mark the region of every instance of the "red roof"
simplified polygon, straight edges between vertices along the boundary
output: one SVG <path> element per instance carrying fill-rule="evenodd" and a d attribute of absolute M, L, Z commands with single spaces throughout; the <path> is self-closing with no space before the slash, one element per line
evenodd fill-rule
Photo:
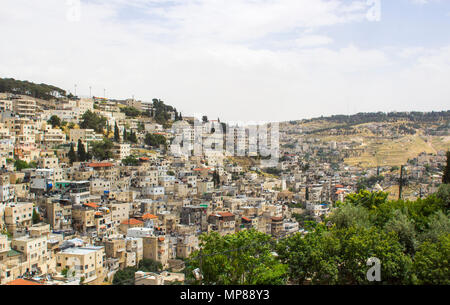
<path fill-rule="evenodd" d="M 98 204 L 91 202 L 87 203 L 84 203 L 84 205 L 92 208 L 98 208 L 99 207 Z"/>
<path fill-rule="evenodd" d="M 219 215 L 223 217 L 234 217 L 235 215 L 229 212 L 218 212 Z"/>
<path fill-rule="evenodd" d="M 337 188 L 343 188 L 344 186 L 340 184 L 334 186 Z"/>
<path fill-rule="evenodd" d="M 155 215 L 148 213 L 145 214 L 141 217 L 144 219 L 155 219 L 159 218 Z"/>
<path fill-rule="evenodd" d="M 107 167 L 111 167 L 115 165 L 109 162 L 104 162 L 102 163 L 90 163 L 86 165 L 89 167 L 98 168 Z"/>
<path fill-rule="evenodd" d="M 164 237 L 160 237 L 157 239 L 161 242 L 165 240 L 165 238 Z"/>
<path fill-rule="evenodd" d="M 143 223 L 143 222 L 139 220 L 132 218 L 131 219 L 122 221 L 121 224 L 130 225 L 144 224 Z"/>
<path fill-rule="evenodd" d="M 17 279 L 13 281 L 8 283 L 7 285 L 23 285 L 21 286 L 28 285 L 43 285 L 37 282 L 32 281 L 23 279 Z"/>
<path fill-rule="evenodd" d="M 241 218 L 244 219 L 244 220 L 249 222 L 252 221 L 248 218 L 244 216 L 244 217 Z"/>
<path fill-rule="evenodd" d="M 148 161 L 151 160 L 147 157 L 140 157 L 139 160 L 144 161 Z"/>

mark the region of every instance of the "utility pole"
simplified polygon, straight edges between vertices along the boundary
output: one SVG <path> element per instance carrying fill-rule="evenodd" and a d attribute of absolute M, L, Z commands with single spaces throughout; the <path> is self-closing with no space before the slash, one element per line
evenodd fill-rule
<path fill-rule="evenodd" d="M 403 170 L 404 166 L 402 164 L 401 166 L 400 172 L 399 187 L 399 200 L 401 200 L 402 196 L 403 179 Z"/>

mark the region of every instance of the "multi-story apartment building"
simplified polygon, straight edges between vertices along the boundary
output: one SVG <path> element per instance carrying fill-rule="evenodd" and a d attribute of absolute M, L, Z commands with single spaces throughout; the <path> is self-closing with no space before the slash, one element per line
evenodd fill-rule
<path fill-rule="evenodd" d="M 46 220 L 51 226 L 53 230 L 58 231 L 60 230 L 65 231 L 72 230 L 72 203 L 68 200 L 61 200 L 57 199 L 55 200 L 49 199 L 44 206 L 41 205 L 40 209 L 42 210 Z"/>
<path fill-rule="evenodd" d="M 73 204 L 80 204 L 85 203 L 89 201 L 90 193 L 90 181 L 72 181 L 70 184 L 68 195 Z"/>
<path fill-rule="evenodd" d="M 122 143 L 115 143 L 113 149 L 113 156 L 115 159 L 122 160 L 129 156 L 130 156 L 131 153 L 130 144 Z"/>
<path fill-rule="evenodd" d="M 34 273 L 38 275 L 46 274 L 48 270 L 49 260 L 50 259 L 47 247 L 47 236 L 43 235 L 44 236 L 35 237 L 25 236 L 12 239 L 11 244 L 11 248 L 22 253 L 23 257 L 23 263 L 26 265 L 22 267 L 25 273 Z"/>
<path fill-rule="evenodd" d="M 211 214 L 208 218 L 208 222 L 210 225 L 210 229 L 217 232 L 222 236 L 235 233 L 235 215 L 229 212 L 216 212 L 218 213 Z"/>
<path fill-rule="evenodd" d="M 164 268 L 167 264 L 169 259 L 169 244 L 168 240 L 163 236 L 152 236 L 150 237 L 143 237 L 143 257 L 147 259 L 151 259 L 154 261 L 161 263 Z"/>
<path fill-rule="evenodd" d="M 31 119 L 35 117 L 36 116 L 36 112 L 38 109 L 38 107 L 35 100 L 29 99 L 13 99 L 12 104 L 13 112 L 21 117 L 29 118 Z"/>
<path fill-rule="evenodd" d="M 97 205 L 90 205 L 89 203 L 86 205 L 74 205 L 72 211 L 72 223 L 74 229 L 80 232 L 87 233 L 96 232 L 95 213 L 95 209 L 92 207 Z"/>
<path fill-rule="evenodd" d="M 95 133 L 96 132 L 92 129 L 71 129 L 70 132 L 69 138 L 70 142 L 77 144 L 80 139 L 84 145 L 87 150 L 90 142 L 101 141 L 103 138 L 103 136 L 99 134 Z"/>
<path fill-rule="evenodd" d="M 104 276 L 105 248 L 101 246 L 87 246 L 83 247 L 74 247 L 68 248 L 56 254 L 56 270 L 60 272 L 65 269 L 75 272 L 75 277 L 84 278 L 84 283 L 91 284 L 99 284 L 103 282 Z"/>
<path fill-rule="evenodd" d="M 52 128 L 52 126 L 50 125 L 44 124 L 44 125 L 40 132 L 36 134 L 36 142 L 45 147 L 49 147 L 52 148 L 58 145 L 64 144 L 66 141 L 66 134 L 60 129 Z"/>
<path fill-rule="evenodd" d="M 15 232 L 24 230 L 32 225 L 32 218 L 34 206 L 33 202 L 27 203 L 17 202 L 19 203 L 11 203 L 6 206 L 4 214 L 5 222 L 9 232 Z"/>
<path fill-rule="evenodd" d="M 113 202 L 105 205 L 110 210 L 112 223 L 116 226 L 118 226 L 124 221 L 129 219 L 130 209 L 130 203 Z"/>

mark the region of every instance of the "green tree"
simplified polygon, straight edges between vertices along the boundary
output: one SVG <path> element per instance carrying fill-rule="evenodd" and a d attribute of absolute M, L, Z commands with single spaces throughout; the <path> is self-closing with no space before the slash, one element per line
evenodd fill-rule
<path fill-rule="evenodd" d="M 113 285 L 134 285 L 135 281 L 135 276 L 136 268 L 132 267 L 127 267 L 122 270 L 118 270 L 114 275 L 113 281 Z"/>
<path fill-rule="evenodd" d="M 446 210 L 449 210 L 450 208 L 450 184 L 442 184 L 439 188 L 437 193 L 436 196 L 440 199 L 441 199 L 444 205 Z"/>
<path fill-rule="evenodd" d="M 129 155 L 131 156 L 129 156 L 122 160 L 122 164 L 126 166 L 135 166 L 139 165 L 139 160 L 135 158 L 136 157 Z"/>
<path fill-rule="evenodd" d="M 128 140 L 128 134 L 125 127 L 124 126 L 123 135 L 123 142 L 127 142 Z"/>
<path fill-rule="evenodd" d="M 150 259 L 145 259 L 145 258 L 141 260 L 138 265 L 138 269 L 139 271 L 150 272 L 157 272 L 163 269 L 161 268 L 163 267 L 161 263 L 154 261 Z"/>
<path fill-rule="evenodd" d="M 115 123 L 114 132 L 114 141 L 118 143 L 119 141 L 120 143 L 120 136 L 119 129 L 117 125 L 117 123 Z"/>
<path fill-rule="evenodd" d="M 106 126 L 107 122 L 106 118 L 102 116 L 100 116 L 88 110 L 83 115 L 81 119 L 80 127 L 83 129 L 92 129 L 96 131 L 98 133 L 102 133 Z"/>
<path fill-rule="evenodd" d="M 112 150 L 113 146 L 113 142 L 110 140 L 105 138 L 101 141 L 97 142 L 92 142 L 90 148 L 90 152 L 92 156 L 99 160 L 104 160 L 111 159 L 113 156 Z"/>
<path fill-rule="evenodd" d="M 132 143 L 137 143 L 138 141 L 136 133 L 133 131 L 130 132 L 129 141 Z"/>
<path fill-rule="evenodd" d="M 393 232 L 387 233 L 375 227 L 367 228 L 359 228 L 353 227 L 353 228 L 333 230 L 333 234 L 340 242 L 340 248 L 339 255 L 340 259 L 339 270 L 339 284 L 371 284 L 367 279 L 366 275 L 368 270 L 367 260 L 372 257 L 378 258 L 381 262 L 381 267 L 382 283 L 389 284 L 404 284 L 409 282 L 409 273 L 411 266 L 411 261 L 410 257 L 404 254 L 404 248 L 399 241 L 397 235 Z"/>
<path fill-rule="evenodd" d="M 140 115 L 141 115 L 141 111 L 133 107 L 124 107 L 119 110 L 124 113 L 125 113 L 126 116 L 132 117 L 134 118 Z"/>
<path fill-rule="evenodd" d="M 419 246 L 419 248 L 414 257 L 413 269 L 414 271 L 414 284 L 450 285 L 450 269 L 448 261 L 450 256 L 450 233 L 440 236 L 438 242 L 426 241 Z"/>
<path fill-rule="evenodd" d="M 444 167 L 444 172 L 442 180 L 443 184 L 450 184 L 450 151 L 447 151 L 446 156 L 447 156 L 447 160 L 445 168 Z"/>
<path fill-rule="evenodd" d="M 415 252 L 417 245 L 417 234 L 414 223 L 412 221 L 404 211 L 400 210 L 395 210 L 392 218 L 385 224 L 385 228 L 386 232 L 394 232 L 399 236 L 399 241 L 405 248 L 407 253 L 413 255 Z"/>
<path fill-rule="evenodd" d="M 357 206 L 350 203 L 344 203 L 329 216 L 328 220 L 332 222 L 338 228 L 361 227 L 370 227 L 372 224 L 370 220 L 370 213 L 365 207 L 361 206 Z"/>
<path fill-rule="evenodd" d="M 56 126 L 61 126 L 61 120 L 58 116 L 54 115 L 53 114 L 47 122 L 52 125 L 53 129 Z"/>
<path fill-rule="evenodd" d="M 77 158 L 79 162 L 83 162 L 87 161 L 87 156 L 84 144 L 82 142 L 80 138 L 78 141 L 77 154 Z"/>
<path fill-rule="evenodd" d="M 15 160 L 15 161 L 14 165 L 17 171 L 22 171 L 20 170 L 24 169 L 30 168 L 30 165 L 25 161 L 19 159 Z"/>
<path fill-rule="evenodd" d="M 302 234 L 298 233 L 288 238 L 281 241 L 277 246 L 277 252 L 282 263 L 288 264 L 289 276 L 290 280 L 298 284 L 303 284 L 309 281 L 313 284 L 334 284 L 338 283 L 338 279 L 339 272 L 338 267 L 340 263 L 339 252 L 340 247 L 339 240 L 335 238 L 330 234 L 323 234 L 323 230 L 306 234 L 303 238 Z"/>
<path fill-rule="evenodd" d="M 143 132 L 145 131 L 145 127 L 144 123 L 139 121 L 138 124 L 138 132 L 142 133 Z"/>
<path fill-rule="evenodd" d="M 411 258 L 404 253 L 404 248 L 398 240 L 398 236 L 393 232 L 385 232 L 373 226 L 369 228 L 363 227 L 338 228 L 334 227 L 328 229 L 320 224 L 316 229 L 303 237 L 299 233 L 280 242 L 277 251 L 282 262 L 288 264 L 290 279 L 300 284 L 309 281 L 313 284 L 372 284 L 367 279 L 366 275 L 369 268 L 366 263 L 369 258 L 375 257 L 381 260 L 381 283 L 388 284 L 405 284 L 410 282 Z"/>
<path fill-rule="evenodd" d="M 62 275 L 66 278 L 67 278 L 69 269 L 68 267 L 65 267 L 61 272 Z"/>
<path fill-rule="evenodd" d="M 204 123 L 208 122 L 208 118 L 205 114 L 202 118 L 202 120 Z"/>
<path fill-rule="evenodd" d="M 166 145 L 166 139 L 163 135 L 153 134 L 147 133 L 144 140 L 145 144 L 153 147 L 157 147 L 160 145 Z"/>
<path fill-rule="evenodd" d="M 244 230 L 237 233 L 221 236 L 216 231 L 209 234 L 204 234 L 200 236 L 200 245 L 201 251 L 195 251 L 191 257 L 193 261 L 190 268 L 200 268 L 203 276 L 203 283 L 209 285 L 213 284 L 222 285 L 259 285 L 268 284 L 273 285 L 285 283 L 287 275 L 287 266 L 280 263 L 272 253 L 273 249 L 270 236 L 254 230 Z"/>
<path fill-rule="evenodd" d="M 436 211 L 436 213 L 429 217 L 428 227 L 420 236 L 420 240 L 428 240 L 432 242 L 438 242 L 441 235 L 450 234 L 450 218 L 448 214 L 445 214 L 442 210 Z"/>
<path fill-rule="evenodd" d="M 39 216 L 39 212 L 38 214 L 35 209 L 33 209 L 32 220 L 33 224 L 37 224 L 40 223 L 41 219 L 40 214 Z"/>
<path fill-rule="evenodd" d="M 356 205 L 361 205 L 369 209 L 371 209 L 375 208 L 381 204 L 387 202 L 388 196 L 389 194 L 385 192 L 372 192 L 365 190 L 360 190 L 358 193 L 352 194 L 347 195 L 345 202 L 350 203 Z"/>
<path fill-rule="evenodd" d="M 77 154 L 75 152 L 73 143 L 70 144 L 70 149 L 68 154 L 68 158 L 69 158 L 71 164 L 72 164 L 77 161 Z"/>
<path fill-rule="evenodd" d="M 220 185 L 220 177 L 216 169 L 213 173 L 213 178 L 214 186 L 216 187 Z"/>

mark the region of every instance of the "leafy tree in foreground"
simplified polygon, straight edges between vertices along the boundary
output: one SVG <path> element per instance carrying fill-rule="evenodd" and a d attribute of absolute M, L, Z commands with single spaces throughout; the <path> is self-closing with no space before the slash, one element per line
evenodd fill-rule
<path fill-rule="evenodd" d="M 362 206 L 358 206 L 348 203 L 340 205 L 338 209 L 330 216 L 328 220 L 335 224 L 337 228 L 348 228 L 353 226 L 360 227 L 369 227 L 372 225 L 370 221 L 370 214 L 368 210 Z"/>
<path fill-rule="evenodd" d="M 425 241 L 426 240 L 433 242 L 438 242 L 441 235 L 450 234 L 450 218 L 448 214 L 447 215 L 442 211 L 437 211 L 436 213 L 429 217 L 428 227 L 427 230 L 420 235 L 420 239 Z"/>
<path fill-rule="evenodd" d="M 369 228 L 355 227 L 339 229 L 335 228 L 328 230 L 323 227 L 319 227 L 313 232 L 309 233 L 304 237 L 299 234 L 294 235 L 279 243 L 278 250 L 280 259 L 289 266 L 290 279 L 300 284 L 307 282 L 314 284 L 373 284 L 367 280 L 367 272 L 369 268 L 366 263 L 369 258 L 374 257 L 381 259 L 381 283 L 390 284 L 400 284 L 409 282 L 409 271 L 411 267 L 411 259 L 403 253 L 403 246 L 398 242 L 398 238 L 394 232 L 387 233 L 374 227 Z"/>
<path fill-rule="evenodd" d="M 414 273 L 414 283 L 419 284 L 450 285 L 450 267 L 449 263 L 450 253 L 450 233 L 441 235 L 438 241 L 434 243 L 430 241 L 427 241 L 421 244 L 415 255 L 413 267 Z"/>
<path fill-rule="evenodd" d="M 271 285 L 284 284 L 287 276 L 287 266 L 280 263 L 272 253 L 271 236 L 253 230 L 245 231 L 222 236 L 215 232 L 208 234 L 201 235 L 200 240 L 201 252 L 197 251 L 192 254 L 193 262 L 190 267 L 193 268 L 200 268 L 203 276 L 203 284 L 230 285 L 260 285 L 267 284 Z M 241 249 L 234 251 L 229 251 L 233 249 Z"/>
<path fill-rule="evenodd" d="M 414 223 L 408 217 L 406 213 L 401 210 L 395 210 L 392 218 L 386 223 L 385 228 L 386 232 L 394 232 L 398 235 L 400 243 L 405 247 L 407 253 L 413 255 L 415 252 L 417 245 L 417 234 Z"/>
<path fill-rule="evenodd" d="M 437 193 L 436 196 L 443 201 L 443 203 L 447 211 L 450 209 L 450 184 L 442 184 L 439 188 Z"/>
<path fill-rule="evenodd" d="M 338 255 L 340 246 L 339 241 L 329 234 L 323 234 L 316 231 L 303 237 L 302 234 L 296 234 L 280 242 L 277 246 L 277 252 L 281 261 L 289 266 L 289 278 L 294 282 L 301 285 L 310 280 L 312 284 L 336 284 L 338 281 L 338 271 L 339 259 Z"/>

